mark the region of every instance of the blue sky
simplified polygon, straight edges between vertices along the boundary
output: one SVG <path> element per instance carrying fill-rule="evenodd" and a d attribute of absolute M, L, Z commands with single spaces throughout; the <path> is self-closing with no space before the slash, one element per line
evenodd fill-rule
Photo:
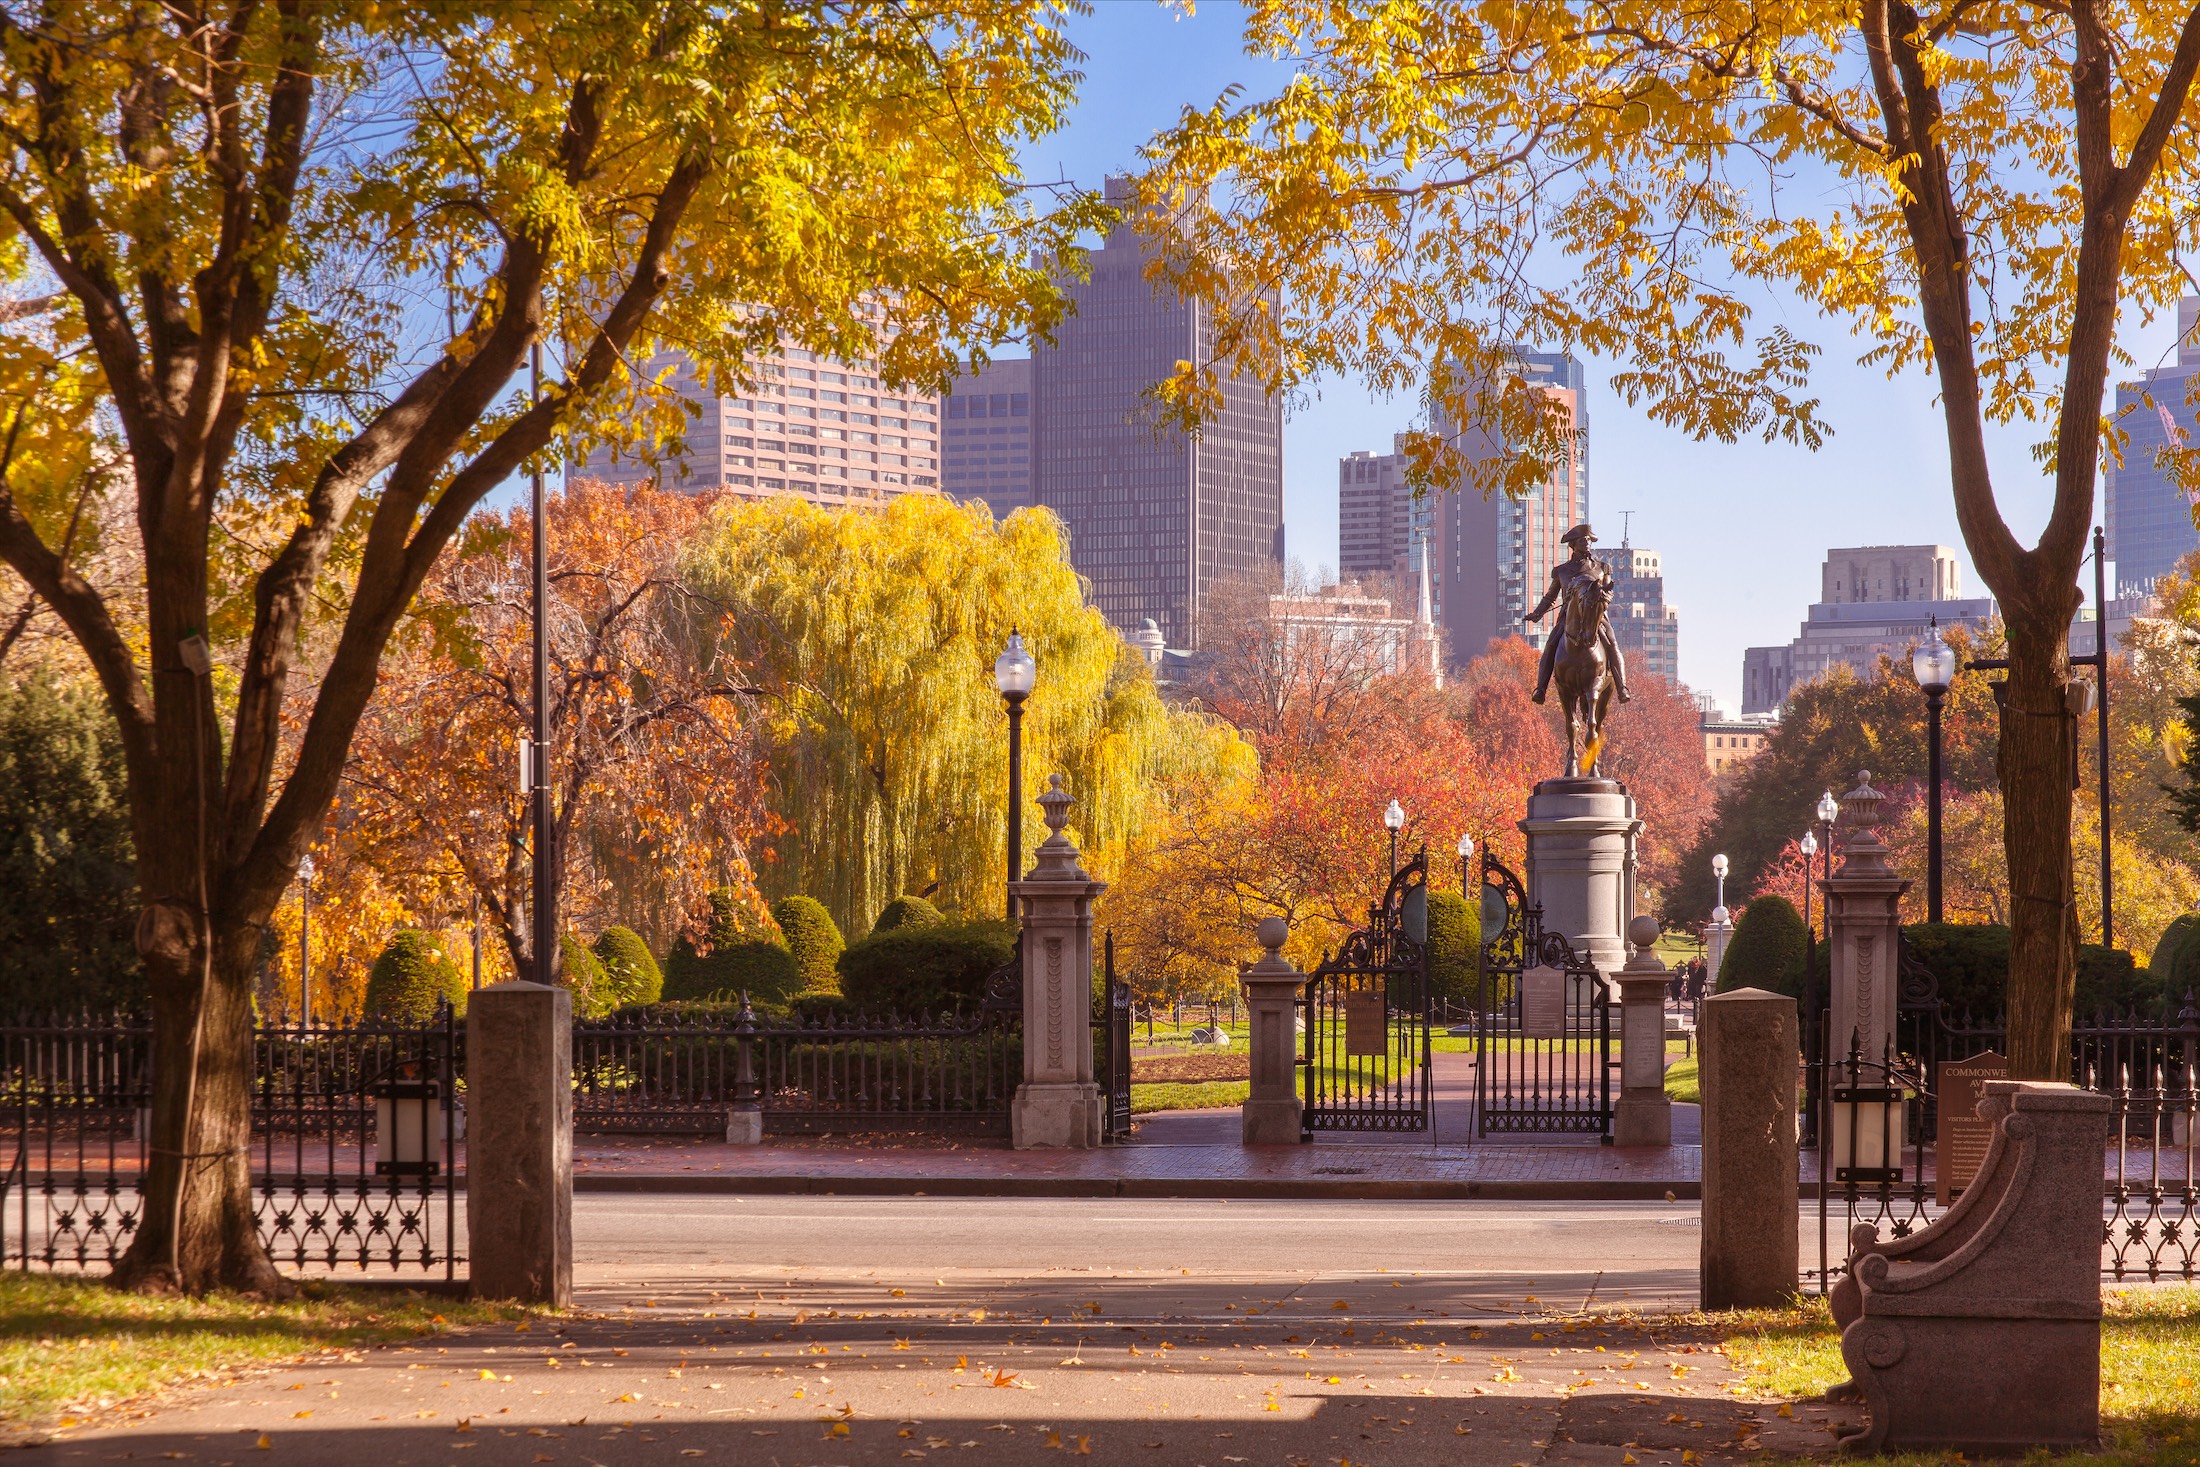
<path fill-rule="evenodd" d="M 1818 588 L 1818 567 L 1827 547 L 1867 544 L 1940 543 L 1962 555 L 1965 595 L 1986 594 L 1963 552 L 1948 485 L 1945 440 L 1930 381 L 1920 375 L 1889 381 L 1881 370 L 1855 365 L 1861 348 L 1841 329 L 1803 311 L 1790 324 L 1825 349 L 1812 384 L 1836 433 L 1817 453 L 1785 445 L 1696 443 L 1627 409 L 1605 386 L 1614 364 L 1591 361 L 1591 509 L 1602 538 L 1617 544 L 1623 511 L 1632 511 L 1633 543 L 1662 552 L 1669 599 L 1679 607 L 1682 678 L 1738 710 L 1744 647 L 1790 640 Z M 1186 104 L 1206 105 L 1233 82 L 1256 92 L 1273 86 L 1281 70 L 1243 55 L 1237 7 L 1203 0 L 1192 17 L 1144 0 L 1099 0 L 1071 33 L 1090 59 L 1072 125 L 1032 151 L 1029 172 L 1097 185 L 1104 173 L 1133 167 L 1138 146 Z M 1286 520 L 1290 552 L 1309 566 L 1334 565 L 1337 544 L 1335 460 L 1354 449 L 1383 449 L 1414 412 L 1412 401 L 1379 401 L 1350 383 L 1332 385 L 1286 426 Z M 1993 437 L 1996 483 L 2011 526 L 2029 542 L 2045 521 L 2052 489 L 2029 455 L 2029 433 L 2008 430 Z M 2174 324 L 2158 324 L 2125 340 L 2144 363 L 2159 359 L 2174 337 Z"/>

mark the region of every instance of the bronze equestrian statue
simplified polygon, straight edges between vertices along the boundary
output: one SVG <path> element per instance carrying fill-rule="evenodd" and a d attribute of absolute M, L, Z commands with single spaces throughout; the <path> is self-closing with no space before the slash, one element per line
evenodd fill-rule
<path fill-rule="evenodd" d="M 1594 533 L 1584 522 L 1571 528 L 1561 540 L 1574 548 L 1571 559 L 1554 567 L 1546 594 L 1525 620 L 1538 621 L 1557 603 L 1561 605 L 1559 622 L 1545 641 L 1533 702 L 1543 704 L 1554 674 L 1566 723 L 1568 752 L 1564 777 L 1595 777 L 1609 708 L 1615 693 L 1622 704 L 1628 701 L 1623 658 L 1614 640 L 1608 616 L 1615 589 L 1611 568 L 1593 555 Z"/>

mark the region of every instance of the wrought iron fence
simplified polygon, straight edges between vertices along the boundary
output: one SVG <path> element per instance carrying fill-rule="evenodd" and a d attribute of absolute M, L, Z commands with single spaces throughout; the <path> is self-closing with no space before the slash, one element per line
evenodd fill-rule
<path fill-rule="evenodd" d="M 745 1004 L 740 1009 L 711 1012 L 642 1009 L 573 1024 L 572 1050 L 575 1130 L 600 1134 L 671 1133 L 723 1135 L 736 1106 L 757 1104 L 767 1133 L 806 1134 L 857 1131 L 926 1131 L 987 1136 L 1007 1135 L 1011 1100 L 1022 1071 L 1021 1023 L 1018 1015 L 995 1008 L 917 1018 L 888 1014 L 828 1014 L 809 1019 L 761 1020 Z"/>
<path fill-rule="evenodd" d="M 1842 1043 L 1823 1013 L 1807 1027 L 1805 1144 L 1818 1146 L 1820 1266 L 1806 1272 L 1826 1288 L 1844 1263 L 1834 1246 L 1854 1223 L 1869 1222 L 1891 1237 L 1907 1236 L 1930 1221 L 1950 1199 L 1940 1175 L 1955 1159 L 1939 1155 L 1942 1065 L 2001 1052 L 2006 1032 L 2000 1018 L 1957 1012 L 1939 1002 L 1929 974 L 1904 964 L 1895 1038 L 1878 1054 L 1866 1054 L 1854 1035 Z M 2115 1281 L 2200 1278 L 2200 1171 L 2200 1006 L 2189 991 L 2181 1002 L 2152 1013 L 2133 1010 L 2099 1013 L 2072 1028 L 2070 1082 L 2111 1097 L 2111 1138 L 2103 1159 L 2103 1275 Z"/>
<path fill-rule="evenodd" d="M 463 1135 L 461 1030 L 447 1007 L 426 1024 L 363 1023 L 338 1028 L 259 1025 L 253 1035 L 252 1172 L 259 1235 L 277 1265 L 297 1271 L 423 1271 L 454 1279 L 463 1257 L 455 1198 Z M 110 1267 L 127 1249 L 141 1221 L 153 1086 L 152 1028 L 144 1016 L 73 1014 L 19 1018 L 0 1029 L 0 1263 L 20 1268 L 83 1269 Z"/>

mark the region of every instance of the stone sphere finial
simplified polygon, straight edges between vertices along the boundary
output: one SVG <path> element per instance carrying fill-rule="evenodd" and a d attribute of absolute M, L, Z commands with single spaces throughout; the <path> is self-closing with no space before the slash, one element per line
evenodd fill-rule
<path fill-rule="evenodd" d="M 1278 955 L 1289 934 L 1289 925 L 1283 917 L 1271 915 L 1260 920 L 1256 930 L 1257 939 L 1270 956 Z"/>
<path fill-rule="evenodd" d="M 1628 942 L 1639 950 L 1648 951 L 1654 947 L 1660 935 L 1660 927 L 1656 917 L 1649 914 L 1639 914 L 1629 921 L 1626 934 Z"/>

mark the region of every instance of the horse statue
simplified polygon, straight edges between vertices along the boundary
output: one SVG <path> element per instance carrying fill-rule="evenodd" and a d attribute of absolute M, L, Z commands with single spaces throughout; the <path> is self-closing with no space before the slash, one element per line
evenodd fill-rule
<path fill-rule="evenodd" d="M 1554 660 L 1553 675 L 1566 726 L 1567 750 L 1565 777 L 1595 777 L 1614 686 L 1599 632 L 1613 599 L 1613 587 L 1607 579 L 1592 574 L 1575 577 L 1565 592 L 1562 619 L 1562 643 Z"/>

